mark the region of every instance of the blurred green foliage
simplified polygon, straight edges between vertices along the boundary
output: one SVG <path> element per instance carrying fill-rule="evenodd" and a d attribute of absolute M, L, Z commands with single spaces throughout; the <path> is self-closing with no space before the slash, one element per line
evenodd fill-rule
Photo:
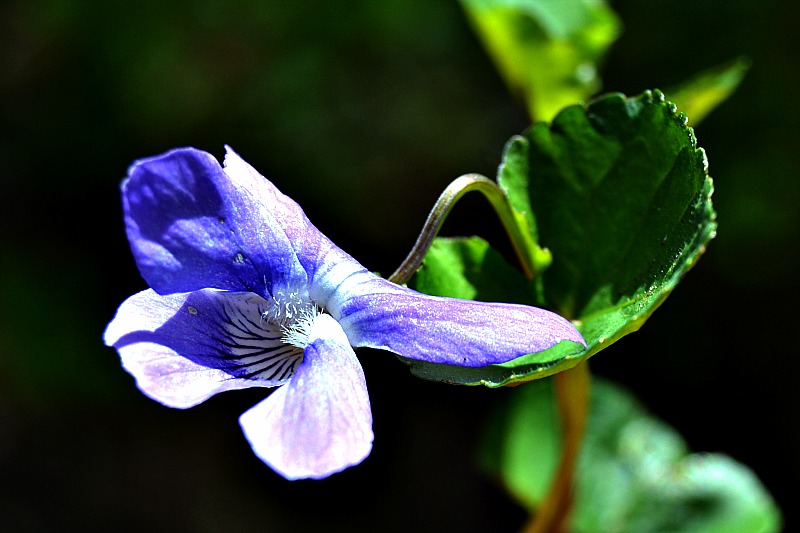
<path fill-rule="evenodd" d="M 641 533 L 662 531 L 704 533 L 767 533 L 779 531 L 781 526 L 780 514 L 768 492 L 746 467 L 721 454 L 689 454 L 686 444 L 678 432 L 652 416 L 626 391 L 603 380 L 595 380 L 592 386 L 591 408 L 587 431 L 579 460 L 579 475 L 576 481 L 574 510 L 570 520 L 570 530 L 576 533 L 615 532 Z M 538 382 L 520 388 L 494 413 L 481 449 L 481 461 L 485 469 L 502 480 L 507 489 L 522 505 L 534 511 L 543 499 L 558 462 L 560 450 L 559 423 L 552 382 Z"/>
<path fill-rule="evenodd" d="M 602 0 L 462 0 L 462 4 L 509 87 L 526 104 L 531 121 L 549 121 L 564 107 L 583 101 L 598 91 L 601 85 L 598 66 L 607 49 L 620 34 L 620 23 L 614 11 Z"/>
<path fill-rule="evenodd" d="M 729 98 L 742 82 L 750 67 L 750 61 L 743 56 L 723 64 L 706 70 L 681 83 L 677 86 L 666 91 L 669 99 L 687 116 L 692 126 L 696 126 L 715 108 Z"/>

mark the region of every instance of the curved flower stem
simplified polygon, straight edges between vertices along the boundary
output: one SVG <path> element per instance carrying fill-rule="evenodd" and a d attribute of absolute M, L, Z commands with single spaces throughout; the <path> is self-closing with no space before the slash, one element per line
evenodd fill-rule
<path fill-rule="evenodd" d="M 497 183 L 479 174 L 465 174 L 451 182 L 438 198 L 428 217 L 414 246 L 400 266 L 388 279 L 392 283 L 405 284 L 419 268 L 424 257 L 446 218 L 458 200 L 470 191 L 479 191 L 486 197 L 498 215 L 507 232 L 527 278 L 532 279 L 534 274 L 532 255 L 527 246 L 506 195 Z"/>

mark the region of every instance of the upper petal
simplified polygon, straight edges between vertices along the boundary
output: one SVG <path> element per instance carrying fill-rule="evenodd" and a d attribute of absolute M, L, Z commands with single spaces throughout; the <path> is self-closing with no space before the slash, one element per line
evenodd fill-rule
<path fill-rule="evenodd" d="M 549 311 L 524 305 L 481 302 L 429 296 L 393 284 L 376 276 L 353 287 L 337 306 L 338 318 L 353 346 L 362 346 L 388 350 L 404 357 L 436 363 L 473 367 L 502 363 L 527 354 L 545 350 L 564 340 L 585 344 L 581 335 L 567 319 Z"/>
<path fill-rule="evenodd" d="M 297 204 L 282 193 L 232 150 L 228 146 L 228 150 L 225 160 L 225 172 L 242 188 L 246 190 L 262 188 L 261 196 L 269 207 L 271 213 L 289 239 L 298 260 L 308 277 L 308 287 L 309 297 L 318 305 L 327 309 L 336 304 L 337 293 L 347 292 L 347 287 L 375 276 L 348 254 L 334 244 L 311 223 Z M 269 187 L 264 187 L 262 183 L 267 183 Z"/>
<path fill-rule="evenodd" d="M 292 239 L 316 229 L 301 225 L 288 236 L 280 217 L 292 212 L 290 224 L 305 218 L 300 207 L 284 196 L 266 178 L 253 176 L 238 164 L 224 170 L 216 159 L 208 153 L 191 148 L 182 148 L 135 162 L 122 186 L 123 202 L 127 232 L 138 267 L 149 285 L 160 294 L 187 292 L 207 287 L 264 294 L 264 289 L 276 284 L 304 287 L 307 277 L 298 259 Z"/>
<path fill-rule="evenodd" d="M 288 479 L 323 478 L 361 462 L 370 452 L 373 438 L 371 411 L 363 371 L 341 328 L 330 315 L 321 315 L 316 319 L 311 331 L 303 362 L 289 383 L 240 416 L 240 424 L 255 453 L 275 470 Z"/>
<path fill-rule="evenodd" d="M 278 327 L 260 319 L 266 301 L 252 293 L 232 293 L 210 290 L 161 296 L 150 289 L 131 297 L 123 303 L 105 333 L 105 342 L 119 351 L 124 368 L 134 376 L 140 389 L 151 398 L 171 407 L 189 408 L 222 391 L 252 387 L 269 387 L 282 384 L 291 376 L 302 357 L 301 351 L 280 341 L 283 334 Z"/>

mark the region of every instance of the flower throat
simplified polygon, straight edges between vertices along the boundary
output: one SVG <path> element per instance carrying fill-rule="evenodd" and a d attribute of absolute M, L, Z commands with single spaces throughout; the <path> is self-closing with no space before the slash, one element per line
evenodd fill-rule
<path fill-rule="evenodd" d="M 281 341 L 294 346 L 302 350 L 308 345 L 310 332 L 316 319 L 324 311 L 309 299 L 305 291 L 291 290 L 274 290 L 269 300 L 269 306 L 261 315 L 262 319 L 270 322 L 280 327 L 282 334 Z"/>

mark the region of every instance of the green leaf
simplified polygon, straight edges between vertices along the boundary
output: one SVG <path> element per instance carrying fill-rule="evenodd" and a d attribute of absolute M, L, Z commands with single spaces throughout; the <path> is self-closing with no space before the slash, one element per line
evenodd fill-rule
<path fill-rule="evenodd" d="M 583 351 L 568 343 L 498 365 L 470 369 L 413 362 L 412 372 L 421 377 L 454 383 L 499 386 L 541 378 L 570 368 L 629 333 L 637 330 L 663 301 L 700 256 L 717 229 L 710 197 L 713 187 L 707 174 L 706 159 L 685 119 L 657 90 L 632 99 L 613 93 L 584 106 L 569 106 L 549 125 L 540 122 L 523 135 L 512 138 L 507 145 L 497 180 L 515 209 L 529 220 L 539 242 L 553 252 L 553 262 L 532 285 L 502 262 L 500 256 L 484 244 L 479 254 L 469 248 L 478 244 L 447 245 L 440 240 L 426 257 L 416 281 L 418 290 L 438 295 L 526 303 L 552 309 L 572 319 L 589 345 Z"/>
<path fill-rule="evenodd" d="M 514 203 L 530 205 L 536 219 L 541 243 L 553 252 L 553 263 L 540 277 L 547 303 L 558 312 L 575 320 L 589 347 L 586 357 L 638 328 L 662 302 L 699 257 L 716 231 L 715 215 L 710 199 L 713 188 L 703 150 L 696 146 L 695 137 L 684 116 L 675 112 L 675 106 L 665 101 L 660 91 L 648 92 L 631 99 L 615 93 L 596 100 L 587 106 L 571 106 L 560 113 L 550 126 L 540 123 L 510 142 L 506 153 L 527 151 L 530 170 L 528 176 L 518 176 L 512 181 L 501 175 L 498 180 Z"/>
<path fill-rule="evenodd" d="M 516 269 L 510 265 L 484 240 L 478 237 L 468 238 L 437 238 L 426 254 L 423 265 L 414 278 L 414 286 L 418 291 L 433 295 L 484 301 L 498 301 L 527 304 L 531 304 L 535 299 L 534 286 Z"/>
<path fill-rule="evenodd" d="M 550 251 L 540 246 L 537 225 L 530 204 L 525 197 L 509 195 L 507 188 L 505 192 L 514 213 L 515 223 L 520 230 L 519 233 L 526 242 L 523 249 L 530 250 L 529 261 L 534 275 L 538 275 L 549 267 L 552 262 L 552 255 Z M 498 169 L 498 181 L 502 178 L 505 182 L 513 184 L 511 191 L 524 190 L 527 181 L 519 181 L 526 180 L 530 170 L 527 152 L 524 146 L 512 139 L 507 145 L 502 162 Z"/>
<path fill-rule="evenodd" d="M 598 64 L 607 49 L 620 33 L 620 23 L 615 13 L 601 0 L 462 0 L 462 4 L 489 53 L 511 90 L 523 99 L 533 120 L 549 120 L 564 106 L 584 100 L 599 90 L 600 82 L 597 72 Z"/>
<path fill-rule="evenodd" d="M 721 454 L 689 454 L 685 442 L 675 430 L 649 415 L 632 396 L 621 388 L 600 380 L 594 380 L 588 427 L 578 464 L 575 501 L 569 530 L 575 533 L 668 531 L 675 532 L 765 533 L 779 530 L 780 514 L 772 499 L 753 473 L 744 466 Z M 501 479 L 511 495 L 527 509 L 534 510 L 542 499 L 554 474 L 560 451 L 560 433 L 555 397 L 549 379 L 516 388 L 492 421 L 481 448 L 480 460 L 484 469 Z"/>
<path fill-rule="evenodd" d="M 740 57 L 721 65 L 704 71 L 671 90 L 665 91 L 671 101 L 676 104 L 679 110 L 687 115 L 694 126 L 698 125 L 711 111 L 728 98 L 738 87 L 750 67 L 751 61 L 744 57 Z"/>

